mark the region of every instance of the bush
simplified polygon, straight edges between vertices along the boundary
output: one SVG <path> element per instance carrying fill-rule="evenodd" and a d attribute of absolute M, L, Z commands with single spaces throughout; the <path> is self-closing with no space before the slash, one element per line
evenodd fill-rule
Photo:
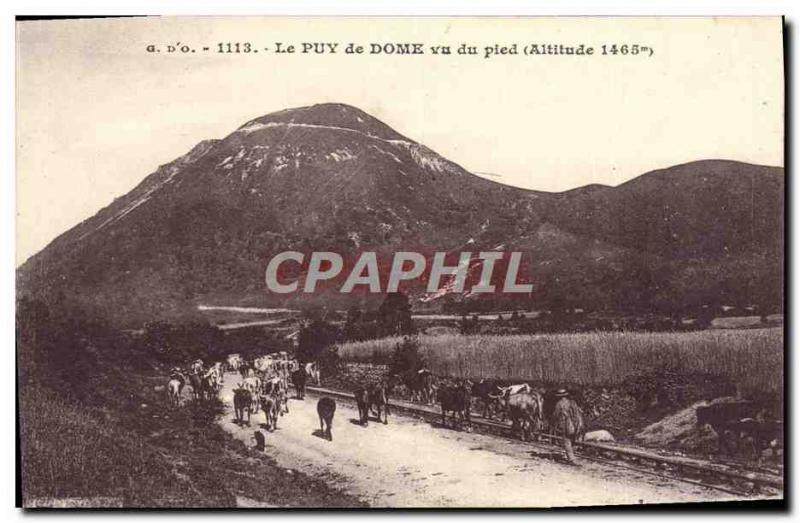
<path fill-rule="evenodd" d="M 426 362 L 420 351 L 420 343 L 417 337 L 413 337 L 405 336 L 401 341 L 396 343 L 389 365 L 389 372 L 391 375 L 400 374 L 400 375 L 417 371 L 426 367 Z"/>

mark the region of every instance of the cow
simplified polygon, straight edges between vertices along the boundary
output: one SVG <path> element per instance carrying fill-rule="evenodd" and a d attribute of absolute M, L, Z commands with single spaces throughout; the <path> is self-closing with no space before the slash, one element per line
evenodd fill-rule
<path fill-rule="evenodd" d="M 216 376 L 217 382 L 220 384 L 224 383 L 224 370 L 222 362 L 216 362 L 211 368 L 214 372 Z"/>
<path fill-rule="evenodd" d="M 251 376 L 243 379 L 243 387 L 249 391 L 251 395 L 251 401 L 252 403 L 251 408 L 254 413 L 257 413 L 259 408 L 259 403 L 258 398 L 260 391 L 261 393 L 262 386 L 260 378 L 255 376 Z"/>
<path fill-rule="evenodd" d="M 293 386 L 295 387 L 296 395 L 298 399 L 304 400 L 307 377 L 305 368 L 302 367 L 292 372 L 291 377 Z"/>
<path fill-rule="evenodd" d="M 270 395 L 264 395 L 260 397 L 261 407 L 265 415 L 265 428 L 270 431 L 274 431 L 277 427 L 277 421 L 279 412 L 278 399 L 276 396 Z"/>
<path fill-rule="evenodd" d="M 471 396 L 479 401 L 483 407 L 483 418 L 489 418 L 492 416 L 492 408 L 500 409 L 500 399 L 503 393 L 501 389 L 495 381 L 482 379 L 478 382 L 473 384 L 471 391 Z"/>
<path fill-rule="evenodd" d="M 777 421 L 761 421 L 751 418 L 744 418 L 727 422 L 719 434 L 719 451 L 732 455 L 741 454 L 760 459 L 762 451 L 774 445 L 778 445 L 782 439 L 783 433 L 782 423 Z"/>
<path fill-rule="evenodd" d="M 201 388 L 205 395 L 205 399 L 209 399 L 217 394 L 221 387 L 218 376 L 211 368 L 210 370 L 203 375 L 201 379 Z"/>
<path fill-rule="evenodd" d="M 512 423 L 512 433 L 519 429 L 520 439 L 526 442 L 532 432 L 541 430 L 542 422 L 543 398 L 538 392 L 523 392 L 509 396 L 507 403 L 508 415 Z"/>
<path fill-rule="evenodd" d="M 529 384 L 525 383 L 514 384 L 503 387 L 499 387 L 500 396 L 496 397 L 501 403 L 501 420 L 505 421 L 508 415 L 509 401 L 512 396 L 522 393 L 531 393 L 532 390 Z"/>
<path fill-rule="evenodd" d="M 189 374 L 189 381 L 192 388 L 193 393 L 193 397 L 195 401 L 201 401 L 205 399 L 208 392 L 207 390 L 208 384 L 204 377 L 197 373 L 193 372 Z"/>
<path fill-rule="evenodd" d="M 326 396 L 319 399 L 317 405 L 317 410 L 320 422 L 320 432 L 327 437 L 328 441 L 332 441 L 332 425 L 336 407 L 335 401 L 331 398 Z"/>
<path fill-rule="evenodd" d="M 249 377 L 253 374 L 253 368 L 251 364 L 246 361 L 242 361 L 238 369 L 242 379 Z"/>
<path fill-rule="evenodd" d="M 373 410 L 377 416 L 379 422 L 380 421 L 383 414 L 383 423 L 388 425 L 388 420 L 389 410 L 387 388 L 385 384 L 373 384 L 368 389 L 368 398 L 369 410 Z"/>
<path fill-rule="evenodd" d="M 432 372 L 425 368 L 414 371 L 409 371 L 396 375 L 392 376 L 389 385 L 389 389 L 393 388 L 395 384 L 402 383 L 411 392 L 411 400 L 427 404 L 433 403 L 435 399 L 435 389 Z"/>
<path fill-rule="evenodd" d="M 354 399 L 355 399 L 358 411 L 360 424 L 364 426 L 368 426 L 369 412 L 369 406 L 370 406 L 368 390 L 364 387 L 358 387 L 354 393 Z"/>
<path fill-rule="evenodd" d="M 175 367 L 170 371 L 169 378 L 170 381 L 174 380 L 178 382 L 177 396 L 180 397 L 187 381 L 186 377 L 179 367 Z"/>
<path fill-rule="evenodd" d="M 767 419 L 763 419 L 764 411 L 762 406 L 755 402 L 741 402 L 721 403 L 696 408 L 697 426 L 710 426 L 718 436 L 718 452 L 731 455 L 743 450 L 752 455 L 757 455 L 783 437 L 783 426 L 781 422 Z"/>
<path fill-rule="evenodd" d="M 470 408 L 471 389 L 472 383 L 466 380 L 454 385 L 450 385 L 440 388 L 437 395 L 442 411 L 442 425 L 446 426 L 447 412 L 451 412 L 454 424 L 457 423 L 459 428 L 463 428 L 464 421 L 468 424 L 467 431 L 471 431 Z"/>
<path fill-rule="evenodd" d="M 262 385 L 262 394 L 269 394 L 275 396 L 278 401 L 279 411 L 280 415 L 287 414 L 289 413 L 288 404 L 288 393 L 284 386 L 284 382 L 278 377 L 273 377 L 264 381 Z"/>
<path fill-rule="evenodd" d="M 749 418 L 757 419 L 762 412 L 762 407 L 756 403 L 748 401 L 738 401 L 736 402 L 719 403 L 706 406 L 701 406 L 696 409 L 697 426 L 701 427 L 709 424 L 717 433 L 717 427 L 721 428 L 729 422 Z"/>
<path fill-rule="evenodd" d="M 321 376 L 319 366 L 317 362 L 309 362 L 304 365 L 308 377 L 312 379 L 317 386 L 320 386 L 321 382 Z"/>
<path fill-rule="evenodd" d="M 196 359 L 190 364 L 189 369 L 189 373 L 199 374 L 203 374 L 205 371 L 205 367 L 204 363 L 202 359 Z"/>
<path fill-rule="evenodd" d="M 180 380 L 173 378 L 168 381 L 167 389 L 169 398 L 171 403 L 175 406 L 180 406 L 182 384 Z"/>
<path fill-rule="evenodd" d="M 220 374 L 219 375 L 213 366 L 202 376 L 202 387 L 205 392 L 210 396 L 211 393 L 217 393 L 221 387 L 221 383 Z"/>
<path fill-rule="evenodd" d="M 262 392 L 266 394 L 275 394 L 279 390 L 284 390 L 284 385 L 282 380 L 276 376 L 272 376 L 274 377 L 267 378 L 262 381 Z"/>
<path fill-rule="evenodd" d="M 249 427 L 251 411 L 252 403 L 252 396 L 249 390 L 243 387 L 241 382 L 235 390 L 234 388 L 234 397 L 233 399 L 235 415 L 235 422 L 238 424 L 244 424 L 244 413 L 247 412 L 247 424 Z"/>
<path fill-rule="evenodd" d="M 504 387 L 500 388 L 502 395 L 507 397 L 515 394 L 524 393 L 531 393 L 531 386 L 527 383 L 522 383 L 520 384 L 514 384 Z"/>
<path fill-rule="evenodd" d="M 256 358 L 253 363 L 254 369 L 264 374 L 269 374 L 273 372 L 274 366 L 274 362 L 272 356 L 267 355 Z"/>
<path fill-rule="evenodd" d="M 283 382 L 284 389 L 288 390 L 290 377 L 291 372 L 290 367 L 288 362 L 282 362 L 281 366 L 281 370 L 279 371 L 278 375 Z"/>
<path fill-rule="evenodd" d="M 288 396 L 286 390 L 280 387 L 274 395 L 276 399 L 278 407 L 278 411 L 281 416 L 289 413 L 288 402 Z"/>
<path fill-rule="evenodd" d="M 242 362 L 241 356 L 238 354 L 229 354 L 226 359 L 227 366 L 228 370 L 233 372 L 238 371 L 240 366 Z"/>

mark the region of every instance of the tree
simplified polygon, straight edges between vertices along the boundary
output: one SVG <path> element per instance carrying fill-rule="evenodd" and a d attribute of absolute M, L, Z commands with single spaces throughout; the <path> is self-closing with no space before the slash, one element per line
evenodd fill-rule
<path fill-rule="evenodd" d="M 359 341 L 363 339 L 363 333 L 360 324 L 362 320 L 362 312 L 357 306 L 351 306 L 347 311 L 345 323 L 343 331 L 343 335 L 345 340 Z"/>
<path fill-rule="evenodd" d="M 396 374 L 400 375 L 417 372 L 421 369 L 426 367 L 426 362 L 420 351 L 420 343 L 416 336 L 404 336 L 402 342 L 396 343 L 389 366 L 389 372 L 392 376 Z"/>
<path fill-rule="evenodd" d="M 340 331 L 334 326 L 321 319 L 315 319 L 305 323 L 301 328 L 298 337 L 297 359 L 301 362 L 307 362 L 316 361 L 319 357 L 323 350 L 327 349 L 337 342 L 340 337 Z"/>
<path fill-rule="evenodd" d="M 378 309 L 378 319 L 383 336 L 402 335 L 409 335 L 417 333 L 411 317 L 411 306 L 408 297 L 402 292 L 388 293 L 384 301 Z"/>

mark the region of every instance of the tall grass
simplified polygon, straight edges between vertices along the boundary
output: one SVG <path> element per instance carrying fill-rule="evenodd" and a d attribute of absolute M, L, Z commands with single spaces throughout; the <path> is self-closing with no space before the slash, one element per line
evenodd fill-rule
<path fill-rule="evenodd" d="M 660 370 L 668 370 L 680 373 L 696 373 L 729 379 L 745 391 L 757 389 L 766 392 L 782 391 L 783 385 L 783 330 L 779 328 L 768 329 L 700 331 L 676 333 L 606 332 L 570 334 L 518 335 L 513 336 L 461 335 L 420 336 L 421 352 L 435 374 L 455 377 L 515 379 L 546 383 L 572 383 L 580 385 L 616 385 L 631 377 L 647 375 Z M 385 338 L 340 345 L 339 354 L 344 361 L 361 362 L 386 362 L 400 338 Z"/>
<path fill-rule="evenodd" d="M 177 408 L 171 406 L 162 392 L 154 391 L 153 384 L 163 384 L 164 375 L 144 377 L 131 375 L 116 399 L 101 398 L 103 407 L 88 407 L 54 391 L 31 384 L 22 391 L 20 404 L 21 480 L 23 504 L 40 503 L 44 505 L 65 498 L 82 498 L 88 506 L 95 507 L 101 498 L 110 498 L 126 507 L 201 507 L 210 508 L 235 507 L 240 496 L 272 505 L 318 507 L 361 506 L 362 502 L 328 485 L 322 480 L 278 467 L 267 453 L 256 451 L 227 433 L 215 421 L 216 405 L 195 405 L 190 403 Z"/>
<path fill-rule="evenodd" d="M 130 487 L 135 484 L 141 498 L 163 491 L 170 478 L 170 469 L 142 439 L 120 429 L 114 424 L 106 424 L 88 414 L 86 410 L 50 391 L 33 387 L 22 394 L 21 415 L 22 486 L 25 498 L 44 497 L 55 498 L 93 496 L 131 497 Z"/>

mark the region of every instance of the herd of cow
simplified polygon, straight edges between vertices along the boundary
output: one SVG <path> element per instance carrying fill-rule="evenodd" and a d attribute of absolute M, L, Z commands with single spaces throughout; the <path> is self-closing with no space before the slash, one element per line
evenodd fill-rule
<path fill-rule="evenodd" d="M 389 376 L 377 382 L 365 383 L 356 386 L 353 396 L 358 409 L 359 421 L 364 426 L 368 425 L 370 414 L 386 425 L 390 413 L 388 398 L 401 386 L 410 393 L 412 401 L 440 405 L 442 426 L 450 425 L 459 429 L 471 430 L 471 411 L 474 402 L 482 411 L 482 416 L 487 419 L 497 417 L 502 421 L 511 420 L 512 430 L 525 442 L 535 432 L 547 432 L 561 437 L 568 462 L 576 462 L 571 444 L 584 438 L 585 432 L 584 414 L 574 393 L 563 390 L 536 390 L 526 383 L 513 384 L 483 379 L 477 382 L 464 379 L 437 383 L 431 372 L 424 369 Z M 316 363 L 300 363 L 284 352 L 262 356 L 248 362 L 236 354 L 229 355 L 225 361 L 205 366 L 202 360 L 193 361 L 186 370 L 172 368 L 167 387 L 170 399 L 176 405 L 180 405 L 183 386 L 190 383 L 195 401 L 204 401 L 216 396 L 222 385 L 225 372 L 238 372 L 242 378 L 234 390 L 233 399 L 236 423 L 249 425 L 251 416 L 263 410 L 265 417 L 265 429 L 275 431 L 279 417 L 289 413 L 288 396 L 289 382 L 293 385 L 297 399 L 304 399 L 307 381 L 320 385 L 320 372 Z M 720 436 L 721 451 L 726 439 L 751 439 L 755 450 L 770 444 L 783 429 L 780 423 L 767 424 L 746 418 L 733 428 L 729 419 L 739 420 L 742 415 L 733 404 L 697 408 L 698 425 L 709 424 Z M 322 435 L 332 440 L 332 422 L 336 406 L 334 399 L 325 397 L 317 405 Z"/>
<path fill-rule="evenodd" d="M 465 379 L 437 383 L 429 369 L 419 370 L 391 376 L 383 384 L 360 388 L 355 392 L 360 414 L 362 404 L 377 411 L 380 420 L 380 406 L 397 385 L 402 385 L 409 391 L 412 401 L 430 404 L 439 403 L 443 426 L 451 425 L 460 429 L 471 430 L 471 410 L 474 401 L 481 408 L 483 417 L 487 419 L 498 417 L 502 421 L 511 420 L 513 433 L 518 433 L 520 440 L 527 441 L 536 432 L 545 432 L 561 436 L 564 444 L 567 460 L 574 464 L 575 458 L 572 447 L 574 441 L 583 439 L 586 429 L 583 412 L 573 393 L 563 389 L 537 391 L 527 383 L 508 383 L 485 379 L 475 382 Z"/>
<path fill-rule="evenodd" d="M 499 413 L 502 420 L 509 419 L 522 440 L 528 439 L 532 432 L 547 429 L 564 437 L 568 461 L 574 461 L 570 441 L 581 438 L 585 430 L 583 415 L 579 406 L 564 389 L 547 394 L 535 391 L 527 384 L 501 386 L 497 383 L 484 380 L 476 383 L 466 380 L 450 383 L 435 384 L 431 371 L 422 369 L 398 375 L 393 375 L 377 383 L 367 383 L 357 387 L 353 395 L 359 414 L 359 423 L 367 426 L 370 413 L 383 423 L 388 425 L 389 407 L 388 397 L 396 387 L 403 386 L 410 391 L 412 400 L 426 404 L 438 403 L 441 407 L 443 425 L 448 425 L 448 414 L 452 427 L 471 429 L 470 413 L 473 400 L 483 404 L 483 417 L 490 418 Z M 320 372 L 316 363 L 300 363 L 284 352 L 260 356 L 248 362 L 238 354 L 230 354 L 225 361 L 206 366 L 202 360 L 194 360 L 186 370 L 172 368 L 167 387 L 170 399 L 176 406 L 180 405 L 183 388 L 187 383 L 191 385 L 194 401 L 204 401 L 216 396 L 223 383 L 225 372 L 239 372 L 241 380 L 234 389 L 233 403 L 236 424 L 249 424 L 251 416 L 262 410 L 265 417 L 264 428 L 273 432 L 276 428 L 279 417 L 289 413 L 288 395 L 289 383 L 293 385 L 297 399 L 304 399 L 307 381 L 320 385 Z M 336 406 L 333 398 L 322 398 L 317 405 L 322 435 L 332 440 L 332 421 Z"/>
<path fill-rule="evenodd" d="M 216 396 L 224 381 L 224 370 L 222 362 L 218 362 L 206 368 L 202 360 L 198 359 L 191 363 L 186 370 L 176 367 L 171 369 L 167 386 L 167 390 L 170 401 L 176 406 L 180 406 L 183 389 L 187 383 L 191 386 L 193 398 L 197 401 L 204 401 Z"/>

